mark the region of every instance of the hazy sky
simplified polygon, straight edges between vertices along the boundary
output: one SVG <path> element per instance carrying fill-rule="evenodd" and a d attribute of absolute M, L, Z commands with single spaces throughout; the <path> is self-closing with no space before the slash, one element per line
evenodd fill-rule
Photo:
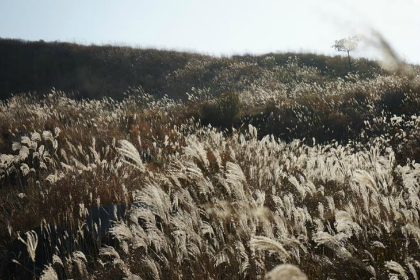
<path fill-rule="evenodd" d="M 369 38 L 370 30 L 378 30 L 404 60 L 420 63 L 420 0 L 281 0 L 255 0 L 251 1 L 241 0 L 136 0 L 130 1 L 114 0 L 0 0 L 0 38 L 20 38 L 29 40 L 66 41 L 88 44 L 122 44 L 134 46 L 164 48 L 195 51 L 218 55 L 222 54 L 259 53 L 283 51 L 310 51 L 320 53 L 335 53 L 331 46 L 334 40 L 363 33 Z M 372 49 L 368 50 L 364 47 L 359 47 L 358 55 L 373 54 Z"/>

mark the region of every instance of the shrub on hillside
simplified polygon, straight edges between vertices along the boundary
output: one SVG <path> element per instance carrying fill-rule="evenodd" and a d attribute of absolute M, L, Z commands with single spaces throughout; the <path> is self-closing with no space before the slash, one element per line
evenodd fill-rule
<path fill-rule="evenodd" d="M 215 101 L 207 102 L 202 105 L 201 112 L 201 119 L 204 124 L 210 124 L 216 127 L 221 127 L 230 129 L 235 123 L 237 121 L 241 106 L 241 102 L 237 93 L 227 92 L 218 97 Z"/>
<path fill-rule="evenodd" d="M 402 85 L 398 85 L 392 86 L 385 90 L 381 98 L 380 105 L 386 110 L 393 114 L 401 115 L 402 114 L 406 114 L 406 115 L 418 113 L 420 102 L 419 95 L 420 97 L 420 88 L 417 86 L 412 84 L 408 81 L 404 81 Z"/>

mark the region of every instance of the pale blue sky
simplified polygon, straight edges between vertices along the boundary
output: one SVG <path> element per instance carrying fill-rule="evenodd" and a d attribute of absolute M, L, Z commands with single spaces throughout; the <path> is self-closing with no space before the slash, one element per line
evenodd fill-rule
<path fill-rule="evenodd" d="M 282 51 L 308 51 L 331 54 L 335 53 L 331 46 L 334 40 L 363 33 L 369 37 L 368 29 L 378 30 L 390 43 L 401 57 L 409 61 L 420 63 L 420 0 L 292 0 L 288 1 L 262 0 L 247 1 L 243 0 L 148 0 L 135 0 L 131 1 L 115 0 L 0 0 L 0 38 L 20 38 L 28 40 L 67 41 L 88 44 L 123 44 L 132 46 L 151 47 L 195 51 L 218 55 L 222 54 L 259 53 Z M 374 50 L 361 46 L 358 55 L 372 54 Z"/>

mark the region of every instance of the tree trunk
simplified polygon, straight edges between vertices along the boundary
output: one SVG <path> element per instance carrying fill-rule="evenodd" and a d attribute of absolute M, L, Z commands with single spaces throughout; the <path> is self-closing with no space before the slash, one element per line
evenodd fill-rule
<path fill-rule="evenodd" d="M 349 70 L 350 72 L 352 70 L 351 63 L 351 61 L 349 53 L 351 51 L 347 51 L 348 56 Z"/>

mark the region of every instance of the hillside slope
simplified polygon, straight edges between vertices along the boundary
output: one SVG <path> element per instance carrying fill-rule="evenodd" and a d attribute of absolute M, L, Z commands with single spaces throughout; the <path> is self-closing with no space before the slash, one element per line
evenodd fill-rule
<path fill-rule="evenodd" d="M 54 42 L 48 43 L 42 41 L 32 42 L 0 38 L 0 100 L 10 97 L 12 93 L 35 92 L 39 95 L 47 94 L 53 87 L 68 93 L 74 92 L 78 97 L 97 99 L 106 96 L 121 100 L 129 88 L 136 88 L 140 86 L 149 94 L 161 96 L 166 95 L 177 98 L 185 98 L 185 93 L 194 88 L 211 88 L 212 92 L 216 94 L 228 90 L 240 90 L 244 88 L 237 84 L 244 78 L 253 81 L 268 71 L 275 74 L 275 66 L 284 66 L 293 58 L 297 61 L 300 67 L 318 68 L 320 80 L 340 77 L 344 78 L 348 73 L 347 61 L 339 56 L 332 57 L 310 54 L 301 54 L 287 53 L 256 56 L 247 55 L 228 58 L 218 58 L 197 54 L 173 51 L 113 46 L 86 46 L 69 43 Z M 376 62 L 360 59 L 355 64 L 355 72 L 361 73 L 361 77 L 370 77 L 381 72 L 380 68 Z M 246 66 L 240 69 L 221 82 L 221 77 L 234 66 L 242 63 Z"/>

